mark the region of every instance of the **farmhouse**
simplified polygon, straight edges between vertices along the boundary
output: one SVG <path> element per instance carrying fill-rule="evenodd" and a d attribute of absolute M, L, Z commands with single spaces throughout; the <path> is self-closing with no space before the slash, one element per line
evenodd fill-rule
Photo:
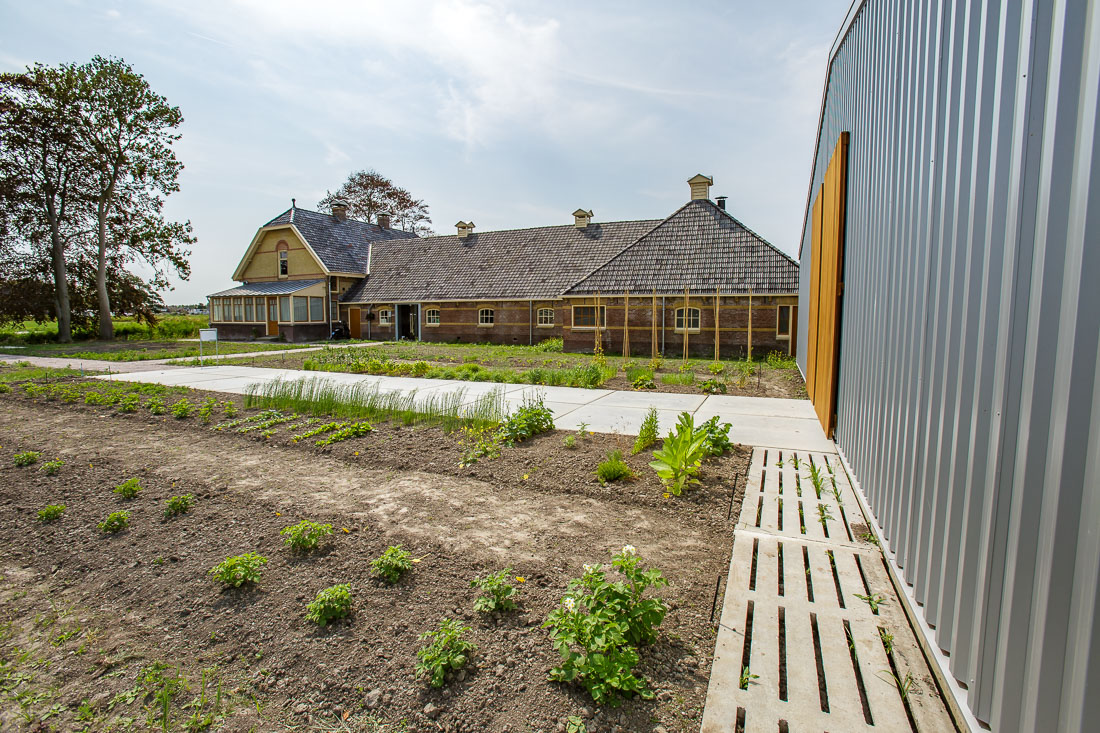
<path fill-rule="evenodd" d="M 726 209 L 724 197 L 710 200 L 711 178 L 699 174 L 690 179 L 691 199 L 665 219 L 598 223 L 591 210 L 577 209 L 570 224 L 478 233 L 473 222 L 458 221 L 454 235 L 420 237 L 390 228 L 386 214 L 373 224 L 348 219 L 346 207 L 337 203 L 330 215 L 293 207 L 260 227 L 232 277 L 242 285 L 210 295 L 211 323 L 223 338 L 243 339 L 280 336 L 289 341 L 323 339 L 341 322 L 354 338 L 531 344 L 553 337 L 562 338 L 568 351 L 592 351 L 597 345 L 609 354 L 741 357 L 750 351 L 796 353 L 798 264 L 739 222 Z"/>

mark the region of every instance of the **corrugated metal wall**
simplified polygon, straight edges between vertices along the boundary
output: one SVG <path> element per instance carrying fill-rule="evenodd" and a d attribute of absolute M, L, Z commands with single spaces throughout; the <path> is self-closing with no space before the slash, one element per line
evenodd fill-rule
<path fill-rule="evenodd" d="M 851 131 L 837 438 L 885 534 L 891 554 L 934 630 L 934 643 L 949 654 L 950 673 L 966 686 L 969 709 L 996 730 L 1100 730 L 1100 342 L 1100 155 L 1096 144 L 1100 79 L 1100 9 L 1097 2 L 1053 0 L 870 0 L 854 7 L 832 52 L 811 189 L 816 190 L 840 131 Z M 802 298 L 808 297 L 809 226 L 802 241 Z M 797 332 L 808 333 L 804 306 Z"/>

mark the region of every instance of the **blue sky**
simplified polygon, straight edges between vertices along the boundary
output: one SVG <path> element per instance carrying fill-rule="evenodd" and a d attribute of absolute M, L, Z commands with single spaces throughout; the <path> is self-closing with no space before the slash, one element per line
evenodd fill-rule
<path fill-rule="evenodd" d="M 372 166 L 429 203 L 436 232 L 451 232 L 456 220 L 473 220 L 481 230 L 568 223 L 576 207 L 592 208 L 598 221 L 665 217 L 688 199 L 687 179 L 699 171 L 715 178 L 712 196 L 727 195 L 733 215 L 790 254 L 797 250 L 827 54 L 851 0 L 692 2 L 498 2 L 483 0 L 361 2 L 260 0 L 109 2 L 0 1 L 0 68 L 13 71 L 33 62 L 84 61 L 96 54 L 122 56 L 184 112 L 181 191 L 170 199 L 168 215 L 192 221 L 197 235 L 192 278 L 164 296 L 168 303 L 195 302 L 224 287 L 256 228 L 288 207 L 292 196 L 309 209 L 353 170 Z"/>

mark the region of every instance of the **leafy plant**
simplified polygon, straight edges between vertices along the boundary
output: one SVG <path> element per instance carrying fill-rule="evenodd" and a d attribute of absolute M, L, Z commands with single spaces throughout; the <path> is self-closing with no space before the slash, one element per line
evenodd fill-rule
<path fill-rule="evenodd" d="M 544 405 L 544 398 L 540 395 L 533 398 L 525 397 L 520 407 L 513 413 L 507 416 L 498 428 L 498 436 L 503 445 L 513 445 L 527 440 L 536 435 L 554 430 L 554 425 L 552 411 Z"/>
<path fill-rule="evenodd" d="M 236 416 L 237 412 L 236 404 L 231 400 L 226 400 L 222 402 L 223 408 L 223 413 L 225 417 L 231 419 Z"/>
<path fill-rule="evenodd" d="M 759 678 L 759 675 L 753 674 L 748 666 L 743 666 L 740 675 L 739 684 L 739 688 L 743 690 L 747 690 L 752 680 Z"/>
<path fill-rule="evenodd" d="M 209 571 L 216 581 L 220 582 L 227 586 L 238 587 L 245 583 L 258 583 L 261 578 L 261 567 L 267 563 L 267 558 L 254 552 L 249 552 L 236 556 L 228 557 Z"/>
<path fill-rule="evenodd" d="M 119 399 L 117 406 L 118 413 L 133 413 L 137 411 L 140 401 L 140 395 L 136 394 L 126 394 Z"/>
<path fill-rule="evenodd" d="M 40 452 L 34 451 L 24 451 L 26 452 L 16 453 L 13 458 L 14 465 L 18 467 L 24 467 L 36 463 L 40 457 Z"/>
<path fill-rule="evenodd" d="M 350 591 L 350 584 L 339 584 L 319 591 L 314 600 L 307 605 L 306 618 L 324 627 L 332 620 L 346 617 L 351 612 L 352 598 Z"/>
<path fill-rule="evenodd" d="M 658 439 L 658 413 L 656 407 L 651 407 L 647 412 L 641 424 L 639 432 L 631 452 L 631 456 L 637 454 L 653 445 Z"/>
<path fill-rule="evenodd" d="M 194 503 L 194 497 L 190 494 L 185 494 L 171 497 L 166 501 L 166 508 L 164 514 L 165 518 L 169 518 L 187 513 L 192 507 Z"/>
<path fill-rule="evenodd" d="M 346 427 L 350 423 L 332 421 L 315 427 L 295 435 L 291 438 L 291 442 L 296 443 L 309 438 Z"/>
<path fill-rule="evenodd" d="M 707 368 L 710 373 L 715 376 L 721 375 L 725 369 L 724 365 L 717 361 L 715 361 L 708 365 Z"/>
<path fill-rule="evenodd" d="M 128 500 L 135 498 L 143 489 L 137 477 L 131 477 L 114 488 L 113 493 L 117 494 L 122 498 Z"/>
<path fill-rule="evenodd" d="M 193 406 L 191 402 L 185 397 L 172 404 L 171 409 L 173 416 L 178 419 L 183 419 L 190 416 Z"/>
<path fill-rule="evenodd" d="M 632 479 L 635 475 L 631 468 L 622 459 L 622 453 L 618 450 L 614 450 L 609 454 L 607 459 L 599 464 L 596 471 L 597 477 L 601 484 L 616 481 L 623 479 Z"/>
<path fill-rule="evenodd" d="M 636 390 L 649 390 L 656 389 L 657 385 L 653 380 L 651 376 L 645 375 L 634 378 L 631 383 L 632 388 Z"/>
<path fill-rule="evenodd" d="M 390 584 L 396 583 L 404 572 L 412 568 L 413 563 L 410 553 L 403 549 L 401 545 L 389 546 L 380 556 L 371 562 L 372 574 L 380 577 L 386 582 Z"/>
<path fill-rule="evenodd" d="M 829 510 L 829 505 L 823 503 L 818 505 L 817 509 L 818 513 L 818 520 L 823 529 L 827 531 L 827 521 L 834 519 Z"/>
<path fill-rule="evenodd" d="M 739 388 L 743 388 L 747 385 L 749 380 L 755 374 L 755 364 L 751 361 L 746 359 L 733 362 L 732 364 L 737 375 L 736 383 Z"/>
<path fill-rule="evenodd" d="M 66 507 L 62 504 L 55 504 L 49 505 L 38 511 L 38 519 L 43 522 L 51 522 L 60 518 L 64 512 Z"/>
<path fill-rule="evenodd" d="M 704 381 L 700 385 L 700 390 L 706 394 L 725 394 L 727 390 L 726 385 L 722 380 L 716 379 L 709 379 Z"/>
<path fill-rule="evenodd" d="M 874 614 L 878 614 L 879 607 L 886 602 L 887 599 L 885 595 L 879 594 L 872 594 L 868 595 L 858 594 L 852 594 L 857 598 L 866 602 Z"/>
<path fill-rule="evenodd" d="M 481 589 L 484 593 L 475 600 L 474 607 L 475 611 L 486 613 L 510 611 L 516 609 L 516 603 L 512 600 L 518 592 L 508 579 L 512 577 L 513 569 L 509 567 L 494 573 L 488 574 L 483 578 L 479 576 L 470 581 L 470 586 Z"/>
<path fill-rule="evenodd" d="M 121 531 L 129 526 L 129 512 L 124 510 L 110 513 L 105 520 L 96 526 L 101 532 L 113 534 Z"/>
<path fill-rule="evenodd" d="M 909 693 L 913 684 L 913 679 L 911 673 L 907 671 L 904 677 L 900 677 L 894 672 L 887 670 L 882 670 L 879 675 L 880 679 L 892 684 L 896 687 L 902 700 L 907 702 Z M 889 677 L 882 677 L 883 672 Z"/>
<path fill-rule="evenodd" d="M 58 473 L 63 465 L 63 461 L 56 459 L 44 463 L 40 468 L 41 471 L 47 475 L 54 475 Z"/>
<path fill-rule="evenodd" d="M 285 537 L 284 543 L 295 551 L 309 551 L 317 547 L 321 540 L 325 537 L 332 534 L 332 524 L 321 524 L 307 520 L 303 520 L 296 524 L 285 527 L 279 533 Z"/>
<path fill-rule="evenodd" d="M 879 634 L 885 651 L 889 656 L 893 650 L 894 637 L 893 634 L 880 627 Z"/>
<path fill-rule="evenodd" d="M 571 434 L 565 436 L 563 440 L 563 444 L 565 448 L 570 449 L 574 449 L 576 445 L 576 437 Z"/>
<path fill-rule="evenodd" d="M 198 414 L 203 425 L 209 424 L 212 418 L 213 412 L 216 408 L 218 404 L 218 400 L 213 397 L 207 397 L 201 404 L 198 410 Z"/>
<path fill-rule="evenodd" d="M 477 427 L 468 425 L 461 428 L 460 443 L 462 454 L 460 461 L 460 467 L 467 467 L 476 463 L 483 459 L 493 459 L 500 455 L 501 445 L 499 434 L 492 427 Z"/>
<path fill-rule="evenodd" d="M 335 431 L 325 438 L 316 441 L 316 445 L 321 446 L 327 446 L 353 438 L 363 436 L 374 430 L 372 425 L 364 421 L 360 421 L 348 425 Z"/>
<path fill-rule="evenodd" d="M 664 441 L 662 447 L 653 453 L 655 460 L 649 463 L 672 494 L 679 496 L 688 484 L 700 483 L 695 477 L 699 472 L 702 460 L 707 456 L 707 435 L 705 431 L 695 431 L 693 418 L 689 412 L 682 412 L 677 424 Z"/>
<path fill-rule="evenodd" d="M 447 673 L 464 667 L 471 652 L 477 649 L 476 645 L 462 637 L 470 631 L 470 627 L 465 627 L 457 620 L 443 619 L 437 631 L 429 631 L 419 635 L 418 640 L 430 642 L 417 651 L 419 661 L 416 667 L 416 675 L 427 675 L 432 687 L 442 687 Z"/>
<path fill-rule="evenodd" d="M 578 716 L 569 716 L 566 720 L 565 729 L 565 733 L 588 733 L 587 728 L 582 718 Z"/>
<path fill-rule="evenodd" d="M 809 477 L 814 488 L 815 494 L 817 499 L 820 500 L 824 484 L 824 479 L 822 470 L 816 464 L 810 463 L 809 466 Z"/>
<path fill-rule="evenodd" d="M 729 439 L 728 434 L 732 426 L 728 423 L 718 424 L 719 416 L 714 416 L 699 426 L 698 431 L 704 433 L 706 438 L 705 447 L 707 457 L 721 456 L 732 448 L 732 443 Z"/>
<path fill-rule="evenodd" d="M 145 405 L 151 414 L 156 415 L 162 415 L 166 413 L 167 409 L 163 400 L 159 397 L 150 397 L 147 401 Z"/>
<path fill-rule="evenodd" d="M 777 350 L 773 350 L 766 355 L 766 362 L 769 367 L 775 369 L 797 369 L 797 362 L 795 358 L 783 354 Z"/>

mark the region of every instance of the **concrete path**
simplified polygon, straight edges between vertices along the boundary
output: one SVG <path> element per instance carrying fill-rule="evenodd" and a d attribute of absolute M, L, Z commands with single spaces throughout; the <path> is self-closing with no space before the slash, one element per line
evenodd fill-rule
<path fill-rule="evenodd" d="M 657 407 L 660 432 L 664 433 L 674 426 L 680 412 L 687 411 L 694 415 L 697 422 L 717 415 L 721 421 L 731 423 L 730 440 L 741 444 L 812 451 L 832 451 L 831 442 L 826 439 L 810 402 L 806 400 L 658 393 L 492 383 L 277 369 L 240 366 L 215 366 L 164 369 L 133 374 L 113 373 L 103 379 L 149 382 L 243 395 L 251 384 L 278 379 L 325 379 L 338 384 L 366 383 L 384 391 L 416 391 L 418 395 L 462 391 L 467 404 L 495 390 L 502 391 L 508 406 L 518 406 L 525 399 L 541 394 L 553 413 L 558 429 L 575 430 L 585 423 L 590 431 L 636 435 L 648 408 Z"/>

